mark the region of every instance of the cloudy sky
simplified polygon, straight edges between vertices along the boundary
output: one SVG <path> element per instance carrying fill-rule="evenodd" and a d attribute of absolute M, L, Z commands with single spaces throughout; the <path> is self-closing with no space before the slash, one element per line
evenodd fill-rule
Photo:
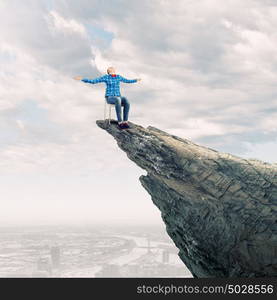
<path fill-rule="evenodd" d="M 244 157 L 256 158 L 270 162 L 276 162 L 277 144 L 277 32 L 277 1 L 261 0 L 185 0 L 181 1 L 159 0 L 142 0 L 138 1 L 118 0 L 103 1 L 99 0 L 0 0 L 0 63 L 0 165 L 1 179 L 0 224 L 73 224 L 128 222 L 161 224 L 160 213 L 152 203 L 150 197 L 140 185 L 138 177 L 145 172 L 136 166 L 117 147 L 114 140 L 96 126 L 95 120 L 103 118 L 105 84 L 90 85 L 71 79 L 77 75 L 93 78 L 104 74 L 107 67 L 113 65 L 118 73 L 127 78 L 142 78 L 141 82 L 134 84 L 122 84 L 121 91 L 131 102 L 130 120 L 144 126 L 152 125 L 168 132 L 212 148 Z"/>

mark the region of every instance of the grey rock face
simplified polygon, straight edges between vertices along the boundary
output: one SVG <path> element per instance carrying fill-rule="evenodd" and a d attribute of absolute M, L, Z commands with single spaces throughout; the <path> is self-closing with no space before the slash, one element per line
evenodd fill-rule
<path fill-rule="evenodd" d="M 113 136 L 122 150 L 126 152 L 127 156 L 139 166 L 147 171 L 147 175 L 139 178 L 143 186 L 151 196 L 153 203 L 159 208 L 168 233 L 179 250 L 179 256 L 195 277 L 277 277 L 277 164 L 270 164 L 255 160 L 248 160 L 207 148 L 149 126 L 145 128 L 130 122 L 130 129 L 120 130 L 115 124 L 107 125 L 105 121 L 98 120 L 96 124 Z"/>

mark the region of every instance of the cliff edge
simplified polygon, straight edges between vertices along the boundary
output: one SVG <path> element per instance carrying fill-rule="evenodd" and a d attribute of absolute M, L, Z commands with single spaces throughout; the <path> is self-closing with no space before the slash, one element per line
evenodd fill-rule
<path fill-rule="evenodd" d="M 147 176 L 140 176 L 140 182 L 151 196 L 153 202 L 159 209 L 169 235 L 179 249 L 179 255 L 194 277 L 277 277 L 277 164 L 271 164 L 256 160 L 243 159 L 226 153 L 222 153 L 167 133 L 151 126 L 145 128 L 130 122 L 130 129 L 121 130 L 114 124 L 107 125 L 106 121 L 98 120 L 97 125 L 113 136 L 121 149 L 126 152 L 127 156 L 139 166 L 147 171 Z"/>

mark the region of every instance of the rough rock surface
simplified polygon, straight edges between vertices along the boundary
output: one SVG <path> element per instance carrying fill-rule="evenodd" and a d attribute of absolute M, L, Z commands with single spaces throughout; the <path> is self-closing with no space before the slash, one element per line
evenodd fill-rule
<path fill-rule="evenodd" d="M 119 147 L 126 152 L 127 156 L 139 166 L 147 171 L 147 175 L 139 178 L 143 186 L 149 193 L 155 205 L 159 208 L 168 233 L 179 250 L 179 255 L 194 277 L 277 277 L 277 164 L 269 164 L 258 160 L 244 159 L 226 153 L 222 153 L 167 133 L 151 126 L 145 128 L 130 122 L 130 129 L 121 130 L 114 124 L 107 125 L 105 121 L 97 120 L 97 125 L 105 130 L 115 138 Z"/>

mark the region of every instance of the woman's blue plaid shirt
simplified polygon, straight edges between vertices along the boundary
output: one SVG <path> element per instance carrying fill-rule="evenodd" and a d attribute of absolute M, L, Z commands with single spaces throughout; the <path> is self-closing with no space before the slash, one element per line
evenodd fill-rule
<path fill-rule="evenodd" d="M 121 81 L 125 83 L 133 83 L 137 82 L 137 79 L 130 80 L 125 78 L 120 75 L 116 75 L 114 78 L 111 74 L 109 74 L 93 79 L 91 79 L 83 78 L 82 81 L 88 83 L 94 84 L 104 82 L 106 83 L 106 89 L 105 96 L 121 96 L 120 91 L 120 81 Z"/>

